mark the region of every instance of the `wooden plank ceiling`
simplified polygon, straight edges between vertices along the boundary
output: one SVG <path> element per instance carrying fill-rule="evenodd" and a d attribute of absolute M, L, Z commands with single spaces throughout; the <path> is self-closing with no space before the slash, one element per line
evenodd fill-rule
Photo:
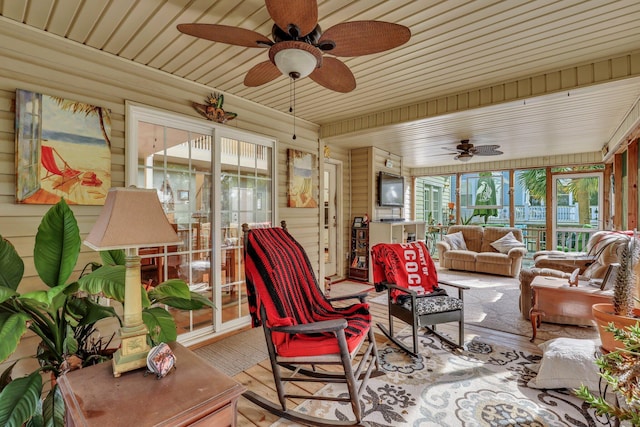
<path fill-rule="evenodd" d="M 359 57 L 339 58 L 355 73 L 357 88 L 346 95 L 330 91 L 308 79 L 301 79 L 296 86 L 297 117 L 323 125 L 465 91 L 494 85 L 640 50 L 640 3 L 636 0 L 504 0 L 449 0 L 443 1 L 387 0 L 318 0 L 319 25 L 324 29 L 345 21 L 380 20 L 401 24 L 410 28 L 412 36 L 408 43 L 391 51 Z M 267 59 L 267 49 L 237 47 L 196 38 L 177 32 L 176 25 L 182 23 L 217 23 L 254 30 L 271 38 L 272 22 L 262 0 L 0 0 L 0 15 L 72 41 L 242 97 L 281 111 L 288 111 L 290 104 L 290 80 L 282 77 L 260 87 L 250 88 L 243 85 L 244 75 L 252 66 Z M 522 101 L 432 118 L 369 132 L 333 138 L 332 144 L 348 146 L 374 145 L 403 156 L 408 167 L 423 167 L 453 162 L 453 155 L 442 155 L 441 147 L 453 147 L 459 139 L 470 138 L 475 144 L 500 144 L 505 159 L 580 151 L 599 151 L 640 95 L 640 81 L 630 78 L 622 83 L 605 85 L 534 100 L 525 109 Z"/>

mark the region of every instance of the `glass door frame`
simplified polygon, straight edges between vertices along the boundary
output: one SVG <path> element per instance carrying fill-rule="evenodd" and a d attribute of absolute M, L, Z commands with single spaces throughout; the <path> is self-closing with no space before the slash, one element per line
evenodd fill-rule
<path fill-rule="evenodd" d="M 189 132 L 212 136 L 213 141 L 212 160 L 212 168 L 213 178 L 211 207 L 212 217 L 211 255 L 212 265 L 220 265 L 222 253 L 219 236 L 221 224 L 220 212 L 221 208 L 221 186 L 220 181 L 214 178 L 221 176 L 221 150 L 215 148 L 221 146 L 221 139 L 225 137 L 270 146 L 273 178 L 272 183 L 271 210 L 273 214 L 272 223 L 278 218 L 277 205 L 277 179 L 278 175 L 277 154 L 277 143 L 276 139 L 246 131 L 229 128 L 217 123 L 182 115 L 178 113 L 156 109 L 148 106 L 126 101 L 125 106 L 126 113 L 125 150 L 125 186 L 136 185 L 138 176 L 138 122 L 144 122 L 184 130 Z M 178 341 L 186 345 L 190 345 L 212 337 L 250 324 L 250 315 L 222 323 L 222 312 L 218 309 L 213 309 L 212 328 L 204 328 L 178 335 Z M 211 268 L 215 283 L 222 283 L 221 268 Z M 214 305 L 221 300 L 221 288 L 215 285 L 213 299 Z"/>
<path fill-rule="evenodd" d="M 598 210 L 599 214 L 597 227 L 593 231 L 599 230 L 603 229 L 603 216 L 604 196 L 603 192 L 604 190 L 604 173 L 601 171 L 589 171 L 591 172 L 575 173 L 551 173 L 552 189 L 552 226 L 551 235 L 552 249 L 558 247 L 558 240 L 557 236 L 559 231 L 566 232 L 573 232 L 578 233 L 585 232 L 585 228 L 575 227 L 559 227 L 557 219 L 558 215 L 557 181 L 561 179 L 596 178 L 598 178 Z"/>
<path fill-rule="evenodd" d="M 277 205 L 277 182 L 278 170 L 275 139 L 235 129 L 218 126 L 214 126 L 214 147 L 221 147 L 223 138 L 231 139 L 271 147 L 272 180 L 271 197 L 272 226 L 278 225 L 274 222 L 278 216 L 276 209 Z M 221 182 L 218 178 L 213 180 L 212 224 L 213 233 L 212 240 L 212 247 L 214 254 L 214 259 L 219 260 L 219 265 L 222 261 L 222 248 L 220 244 L 221 240 L 218 235 L 222 229 L 221 206 Z M 250 324 L 250 314 L 222 323 L 222 310 L 215 310 L 214 328 L 219 327 L 216 332 L 227 332 Z M 222 177 L 221 150 L 214 150 L 213 177 Z M 216 269 L 215 276 L 216 283 L 222 283 L 221 269 Z M 216 301 L 221 301 L 222 288 L 216 285 Z M 244 245 L 240 234 L 241 243 L 242 251 Z"/>

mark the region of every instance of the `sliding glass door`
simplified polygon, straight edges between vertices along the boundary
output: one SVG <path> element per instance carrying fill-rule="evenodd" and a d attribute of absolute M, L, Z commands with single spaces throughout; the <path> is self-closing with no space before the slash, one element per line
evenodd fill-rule
<path fill-rule="evenodd" d="M 221 266 L 219 310 L 221 325 L 234 325 L 249 315 L 244 278 L 242 224 L 247 224 L 252 228 L 271 226 L 273 221 L 273 172 L 272 147 L 249 140 L 245 137 L 239 137 L 232 132 L 220 131 L 219 147 L 220 161 L 215 164 L 220 167 L 219 182 L 220 207 L 219 214 L 219 244 L 216 248 L 220 252 L 218 258 Z"/>
<path fill-rule="evenodd" d="M 176 322 L 181 341 L 198 341 L 218 332 L 226 331 L 249 324 L 249 315 L 244 280 L 244 267 L 242 257 L 242 224 L 247 223 L 253 227 L 270 226 L 273 221 L 273 164 L 274 140 L 220 126 L 200 120 L 178 117 L 165 112 L 133 107 L 130 119 L 136 130 L 129 135 L 129 150 L 127 182 L 139 187 L 155 188 L 168 219 L 182 240 L 180 245 L 141 249 L 143 286 L 152 287 L 167 280 L 176 279 L 184 280 L 193 292 L 197 292 L 211 300 L 217 308 L 192 311 L 171 310 Z"/>

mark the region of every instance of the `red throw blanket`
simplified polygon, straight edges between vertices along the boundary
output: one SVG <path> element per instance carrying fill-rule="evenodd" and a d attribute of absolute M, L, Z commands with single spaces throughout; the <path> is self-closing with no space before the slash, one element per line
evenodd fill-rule
<path fill-rule="evenodd" d="M 373 279 L 377 289 L 385 283 L 389 283 L 413 290 L 419 294 L 426 294 L 431 293 L 438 288 L 437 272 L 434 263 L 424 242 L 418 241 L 404 244 L 378 244 L 372 247 L 371 252 L 372 257 Z M 395 299 L 398 293 L 396 290 L 391 296 Z"/>
<path fill-rule="evenodd" d="M 302 246 L 285 230 L 281 228 L 252 229 L 248 236 L 245 257 L 245 272 L 249 305 L 254 327 L 265 321 L 269 327 L 295 325 L 335 319 L 347 319 L 347 326 L 345 332 L 350 352 L 370 329 L 371 317 L 367 303 L 357 303 L 347 307 L 333 307 L 318 286 L 313 270 Z M 319 336 L 304 336 L 300 334 L 293 337 L 283 333 L 273 332 L 273 341 L 281 355 L 296 356 L 336 353 L 338 349 L 337 340 L 332 332 Z M 261 319 L 259 315 L 259 304 L 265 305 L 267 319 Z"/>

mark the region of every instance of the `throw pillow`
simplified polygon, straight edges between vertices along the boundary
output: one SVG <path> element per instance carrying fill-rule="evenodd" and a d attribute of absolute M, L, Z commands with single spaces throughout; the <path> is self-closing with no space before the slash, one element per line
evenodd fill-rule
<path fill-rule="evenodd" d="M 501 238 L 489 244 L 499 252 L 504 254 L 508 253 L 510 249 L 518 247 L 525 247 L 524 243 L 516 239 L 511 231 Z"/>
<path fill-rule="evenodd" d="M 599 346 L 598 340 L 566 338 L 557 338 L 545 342 L 539 345 L 544 354 L 538 369 L 538 375 L 529 381 L 527 387 L 538 389 L 554 389 L 561 388 L 574 389 L 583 384 L 593 391 L 597 391 L 600 377 L 598 368 L 596 364 L 596 352 Z"/>
<path fill-rule="evenodd" d="M 464 237 L 461 231 L 450 234 L 444 235 L 444 239 L 450 246 L 452 250 L 467 250 L 466 241 L 465 243 Z"/>

